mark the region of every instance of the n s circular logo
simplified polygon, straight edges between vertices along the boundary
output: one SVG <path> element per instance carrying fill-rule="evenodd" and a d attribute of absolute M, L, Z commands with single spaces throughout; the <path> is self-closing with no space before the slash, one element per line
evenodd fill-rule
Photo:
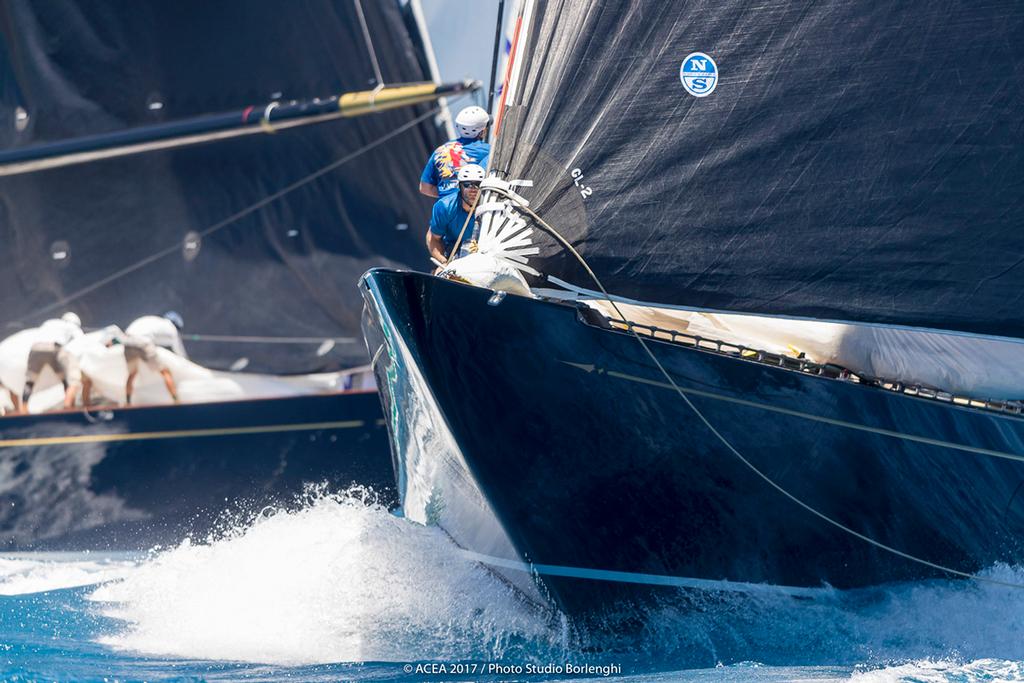
<path fill-rule="evenodd" d="M 687 92 L 697 98 L 709 96 L 715 89 L 718 81 L 718 69 L 714 60 L 707 54 L 700 52 L 695 52 L 688 55 L 682 62 L 680 68 L 680 79 Z"/>

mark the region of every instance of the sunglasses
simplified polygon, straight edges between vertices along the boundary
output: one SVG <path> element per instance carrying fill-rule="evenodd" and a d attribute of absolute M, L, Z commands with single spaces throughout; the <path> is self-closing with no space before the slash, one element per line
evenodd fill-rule
<path fill-rule="evenodd" d="M 481 182 L 477 181 L 470 182 L 469 181 L 460 183 L 461 187 L 466 188 L 478 188 L 481 186 Z"/>

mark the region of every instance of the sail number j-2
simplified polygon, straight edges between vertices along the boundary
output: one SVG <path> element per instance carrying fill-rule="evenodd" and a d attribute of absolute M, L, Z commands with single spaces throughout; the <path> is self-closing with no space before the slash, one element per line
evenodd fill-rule
<path fill-rule="evenodd" d="M 579 190 L 581 195 L 585 199 L 593 194 L 592 188 L 583 184 L 583 174 L 582 170 L 578 168 L 574 168 L 571 172 L 571 176 L 573 179 L 574 184 Z"/>
<path fill-rule="evenodd" d="M 695 97 L 701 98 L 710 95 L 716 88 L 719 78 L 717 63 L 708 55 L 701 52 L 695 52 L 688 55 L 682 62 L 680 66 L 680 79 L 687 92 Z"/>

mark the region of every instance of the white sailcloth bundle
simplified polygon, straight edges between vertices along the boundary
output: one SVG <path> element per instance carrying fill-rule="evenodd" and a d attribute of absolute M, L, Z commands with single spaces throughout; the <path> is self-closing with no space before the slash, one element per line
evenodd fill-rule
<path fill-rule="evenodd" d="M 355 388 L 373 388 L 372 376 L 363 368 L 334 372 L 281 376 L 212 370 L 191 361 L 165 348 L 156 348 L 160 361 L 173 375 L 182 403 L 193 403 L 314 394 L 339 391 L 348 384 Z M 93 383 L 93 399 L 102 404 L 110 401 L 121 403 L 125 400 L 127 369 L 122 344 L 109 347 L 105 344 L 116 329 L 105 328 L 80 336 L 68 348 L 79 360 L 81 370 Z M 0 341 L 0 416 L 14 408 L 7 390 L 20 395 L 24 387 L 28 354 L 39 333 L 39 328 L 30 328 L 16 333 Z M 64 389 L 57 375 L 47 367 L 40 375 L 28 405 L 30 413 L 40 413 L 60 407 L 64 399 Z M 169 404 L 171 400 L 161 376 L 142 363 L 134 387 L 133 402 L 137 405 Z M 181 340 L 172 340 L 171 346 L 181 346 Z"/>
<path fill-rule="evenodd" d="M 527 296 L 532 295 L 522 273 L 540 276 L 539 272 L 528 265 L 528 257 L 539 253 L 539 248 L 534 246 L 531 238 L 533 230 L 515 209 L 514 204 L 528 205 L 528 201 L 511 191 L 511 186 L 533 184 L 528 181 L 514 181 L 510 183 L 491 178 L 485 181 L 482 187 L 484 191 L 492 187 L 499 187 L 511 195 L 510 199 L 499 201 L 486 201 L 477 206 L 476 213 L 482 217 L 476 252 L 454 259 L 439 275 L 463 280 L 477 286 Z"/>

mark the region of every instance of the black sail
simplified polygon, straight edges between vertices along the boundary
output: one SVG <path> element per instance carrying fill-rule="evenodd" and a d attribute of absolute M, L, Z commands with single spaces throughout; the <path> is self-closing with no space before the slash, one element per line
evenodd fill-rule
<path fill-rule="evenodd" d="M 354 288 L 360 274 L 374 265 L 421 266 L 425 261 L 422 238 L 431 202 L 417 194 L 416 179 L 429 150 L 442 138 L 430 103 L 295 129 L 0 178 L 0 337 L 68 310 L 77 311 L 87 326 L 128 322 L 140 315 L 175 310 L 184 316 L 187 348 L 198 362 L 223 367 L 245 356 L 252 371 L 302 372 L 356 364 L 366 359 L 358 328 L 362 304 Z M 98 2 L 0 0 L 0 149 L 6 150 L 227 111 L 275 100 L 307 99 L 375 88 L 377 75 L 358 15 L 360 3 L 385 84 L 431 80 L 419 36 L 399 1 L 303 0 L 242 2 L 102 0 Z M 340 165 L 272 201 L 252 207 L 336 161 Z M 320 339 L 338 339 L 333 349 L 319 356 Z M 310 341 L 298 343 L 263 343 L 281 337 Z"/>
<path fill-rule="evenodd" d="M 576 245 L 612 293 L 648 302 L 762 314 L 893 324 L 1024 338 L 1024 4 L 1017 2 L 766 2 L 705 2 L 536 0 L 528 10 L 516 57 L 521 68 L 502 121 L 491 169 L 537 183 L 524 193 L 543 217 Z M 680 70 L 685 57 L 698 52 L 717 63 L 717 81 L 711 94 L 696 98 L 683 87 Z M 595 288 L 577 264 L 542 237 L 542 254 L 529 264 L 580 287 Z"/>

